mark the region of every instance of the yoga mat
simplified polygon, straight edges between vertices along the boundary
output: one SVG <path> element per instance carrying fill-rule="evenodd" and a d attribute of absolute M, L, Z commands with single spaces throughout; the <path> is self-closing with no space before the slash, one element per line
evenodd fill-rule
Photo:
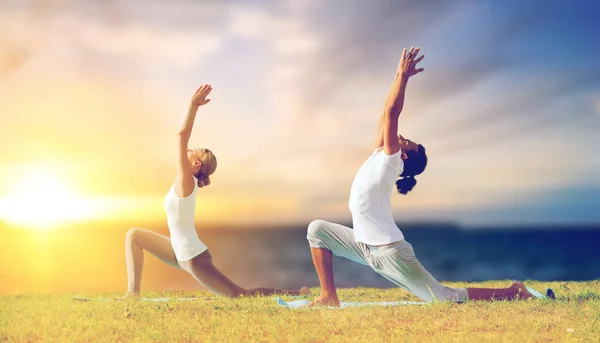
<path fill-rule="evenodd" d="M 405 301 L 400 301 L 398 302 L 340 302 L 340 308 L 350 307 L 371 306 L 389 306 L 412 305 L 423 305 L 430 304 L 425 302 Z M 290 301 L 286 302 L 280 298 L 275 298 L 278 305 L 289 308 L 300 308 L 309 304 L 312 300 L 300 300 Z M 337 308 L 335 307 L 329 307 L 332 308 Z"/>
<path fill-rule="evenodd" d="M 206 300 L 212 300 L 215 298 L 141 298 L 138 300 L 146 301 L 161 302 L 165 302 L 173 300 L 174 301 L 183 301 Z M 72 299 L 79 301 L 122 301 L 125 299 L 117 298 L 91 298 L 75 297 Z"/>
<path fill-rule="evenodd" d="M 544 295 L 537 291 L 527 286 L 526 285 L 527 290 L 535 297 L 539 299 L 547 299 L 547 298 L 551 299 L 555 299 L 555 295 L 552 289 L 548 288 L 546 291 L 546 295 Z"/>
<path fill-rule="evenodd" d="M 340 308 L 350 307 L 369 306 L 391 306 L 414 305 L 426 305 L 431 303 L 426 302 L 406 301 L 399 301 L 397 302 L 340 302 Z M 280 298 L 274 298 L 278 305 L 283 307 L 292 308 L 300 308 L 307 305 L 312 301 L 307 299 L 302 300 L 288 301 L 287 302 Z M 535 290 L 531 288 L 526 286 L 527 290 L 538 299 L 543 299 L 550 298 L 554 299 L 554 294 L 551 289 L 547 289 L 546 296 Z M 334 307 L 327 307 L 330 308 L 336 308 Z"/>

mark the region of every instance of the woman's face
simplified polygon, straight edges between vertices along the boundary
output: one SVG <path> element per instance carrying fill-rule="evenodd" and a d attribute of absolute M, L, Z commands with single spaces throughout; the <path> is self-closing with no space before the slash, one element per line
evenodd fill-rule
<path fill-rule="evenodd" d="M 192 166 L 198 162 L 202 160 L 202 156 L 206 153 L 207 148 L 197 148 L 195 149 L 188 149 L 187 151 L 187 155 L 190 162 Z"/>

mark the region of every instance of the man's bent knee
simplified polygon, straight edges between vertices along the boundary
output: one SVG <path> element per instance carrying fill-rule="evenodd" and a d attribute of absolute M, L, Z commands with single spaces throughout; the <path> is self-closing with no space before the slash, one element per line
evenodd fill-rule
<path fill-rule="evenodd" d="M 327 223 L 326 221 L 318 219 L 319 220 L 314 220 L 309 224 L 307 232 L 307 238 L 316 237 L 318 236 L 319 232 L 323 230 L 325 227 Z"/>
<path fill-rule="evenodd" d="M 314 248 L 325 248 L 323 243 L 323 239 L 325 236 L 325 232 L 327 228 L 327 222 L 323 220 L 314 220 L 309 224 L 307 232 L 307 240 L 309 241 L 309 245 Z"/>

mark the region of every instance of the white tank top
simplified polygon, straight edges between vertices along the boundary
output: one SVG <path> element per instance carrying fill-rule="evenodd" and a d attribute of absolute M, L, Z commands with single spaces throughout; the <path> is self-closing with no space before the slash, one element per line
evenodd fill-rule
<path fill-rule="evenodd" d="M 403 162 L 400 151 L 392 155 L 386 155 L 384 149 L 377 149 L 364 163 L 356 175 L 351 188 L 349 203 L 349 207 L 352 214 L 355 241 L 371 245 L 384 245 L 403 240 L 404 236 L 395 223 L 391 208 L 391 194 L 395 186 L 395 181 L 403 169 Z"/>
<path fill-rule="evenodd" d="M 165 198 L 164 203 L 171 240 L 171 244 L 174 250 L 177 260 L 184 261 L 190 260 L 194 257 L 207 250 L 206 245 L 199 239 L 195 229 L 194 220 L 195 208 L 197 189 L 197 180 L 194 176 L 194 189 L 192 193 L 184 198 L 179 198 L 175 191 L 175 185 L 172 186 Z"/>

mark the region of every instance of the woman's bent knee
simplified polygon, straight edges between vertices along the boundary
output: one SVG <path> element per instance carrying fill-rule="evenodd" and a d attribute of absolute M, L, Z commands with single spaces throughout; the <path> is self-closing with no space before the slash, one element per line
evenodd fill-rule
<path fill-rule="evenodd" d="M 128 230 L 126 236 L 126 242 L 129 243 L 133 242 L 136 238 L 138 236 L 143 232 L 143 230 L 139 228 L 132 228 Z"/>

